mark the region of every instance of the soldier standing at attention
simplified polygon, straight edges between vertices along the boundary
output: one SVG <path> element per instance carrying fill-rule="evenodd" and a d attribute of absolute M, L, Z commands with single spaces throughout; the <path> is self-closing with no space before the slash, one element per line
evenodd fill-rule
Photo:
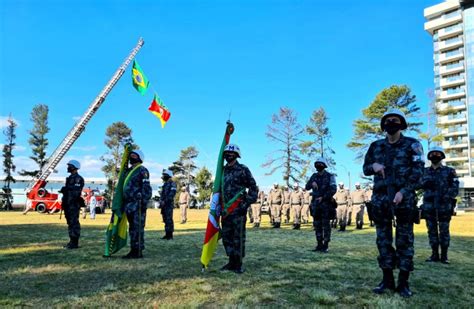
<path fill-rule="evenodd" d="M 167 240 L 173 239 L 174 226 L 173 219 L 174 197 L 176 193 L 177 189 L 175 184 L 172 179 L 173 175 L 172 171 L 168 169 L 164 169 L 162 173 L 162 177 L 163 183 L 161 192 L 160 197 L 160 204 L 161 212 L 165 226 L 165 236 L 162 237 L 162 239 Z"/>
<path fill-rule="evenodd" d="M 143 257 L 142 252 L 145 248 L 144 241 L 144 230 L 146 219 L 147 204 L 152 195 L 152 189 L 149 180 L 149 173 L 147 169 L 141 165 L 144 160 L 144 154 L 139 150 L 132 150 L 129 155 L 129 160 L 130 166 L 127 171 L 127 175 L 124 183 L 123 194 L 125 205 L 125 211 L 129 225 L 129 230 L 131 250 L 127 255 L 122 257 L 126 259 L 134 259 Z"/>
<path fill-rule="evenodd" d="M 62 207 L 64 211 L 68 227 L 68 231 L 70 240 L 68 244 L 63 247 L 67 249 L 77 249 L 80 236 L 80 229 L 79 216 L 81 205 L 83 205 L 85 201 L 80 201 L 81 197 L 81 193 L 84 186 L 84 179 L 77 173 L 80 168 L 80 163 L 75 160 L 70 160 L 67 164 L 67 172 L 71 174 L 66 179 L 65 186 L 61 188 L 60 192 L 63 194 L 62 199 Z"/>
<path fill-rule="evenodd" d="M 254 179 L 249 169 L 244 165 L 239 163 L 236 159 L 241 157 L 240 148 L 234 144 L 228 144 L 224 149 L 223 157 L 227 163 L 224 167 L 223 174 L 223 200 L 224 204 L 236 197 L 239 193 L 243 191 L 241 198 L 242 200 L 234 211 L 222 218 L 222 238 L 224 247 L 229 259 L 229 263 L 222 267 L 222 270 L 230 270 L 239 274 L 243 273 L 242 262 L 245 255 L 246 228 L 247 211 L 248 207 L 256 201 L 258 196 L 258 188 Z"/>
<path fill-rule="evenodd" d="M 304 203 L 302 209 L 302 221 L 305 225 L 306 224 L 309 222 L 309 215 L 310 215 L 309 211 L 311 198 L 311 194 L 310 190 L 303 189 L 304 199 Z"/>
<path fill-rule="evenodd" d="M 422 180 L 422 186 L 424 190 L 423 204 L 422 209 L 428 230 L 429 242 L 432 249 L 432 255 L 425 261 L 430 262 L 435 262 L 440 261 L 445 264 L 449 264 L 447 253 L 450 241 L 449 227 L 452 214 L 456 203 L 455 199 L 459 192 L 459 183 L 458 178 L 454 169 L 440 164 L 445 157 L 444 150 L 440 147 L 434 147 L 428 153 L 427 157 L 431 162 L 431 166 L 425 168 L 424 174 Z M 441 259 L 439 255 L 439 247 L 441 244 Z"/>
<path fill-rule="evenodd" d="M 269 193 L 269 194 L 268 198 L 271 211 L 272 218 L 273 228 L 280 228 L 281 220 L 281 211 L 283 200 L 283 191 L 279 188 L 278 184 L 275 183 Z"/>
<path fill-rule="evenodd" d="M 283 189 L 283 198 L 282 213 L 282 217 L 286 218 L 285 219 L 284 223 L 289 223 L 290 221 L 290 213 L 291 209 L 290 198 L 290 194 L 289 187 L 285 185 Z"/>
<path fill-rule="evenodd" d="M 265 194 L 263 191 L 260 191 L 258 195 L 257 201 L 255 203 L 251 204 L 253 219 L 253 227 L 256 228 L 260 227 L 261 215 L 261 206 L 262 208 L 264 202 Z"/>
<path fill-rule="evenodd" d="M 340 182 L 339 184 L 339 188 L 334 196 L 335 201 L 336 199 L 337 205 L 337 223 L 339 226 L 339 231 L 345 231 L 347 223 L 347 218 L 348 206 L 350 202 L 350 195 L 348 191 L 344 187 L 344 183 Z"/>
<path fill-rule="evenodd" d="M 187 222 L 187 209 L 189 208 L 190 202 L 190 195 L 187 191 L 186 185 L 181 186 L 181 190 L 178 201 L 181 213 L 181 224 L 183 224 Z"/>
<path fill-rule="evenodd" d="M 379 294 L 384 293 L 386 289 L 395 290 L 393 271 L 396 267 L 400 269 L 396 291 L 403 297 L 408 297 L 412 295 L 408 282 L 410 272 L 413 271 L 414 241 L 413 227 L 414 223 L 414 214 L 418 215 L 415 190 L 421 188 L 421 179 L 423 175 L 424 165 L 423 148 L 419 141 L 413 138 L 405 136 L 400 132 L 408 127 L 405 116 L 401 111 L 394 109 L 385 113 L 381 120 L 381 129 L 387 133 L 386 138 L 375 141 L 370 145 L 364 161 L 363 170 L 365 176 L 374 176 L 374 192 L 371 200 L 373 217 L 376 227 L 376 241 L 379 253 L 378 261 L 383 273 L 383 280 L 372 292 Z M 393 228 L 392 222 L 396 217 L 395 249 L 392 245 L 393 241 Z"/>
<path fill-rule="evenodd" d="M 321 157 L 315 161 L 315 167 L 317 172 L 312 175 L 305 186 L 306 190 L 312 190 L 311 213 L 313 217 L 313 225 L 315 230 L 317 245 L 313 251 L 327 253 L 328 251 L 328 244 L 331 239 L 331 230 L 330 221 L 334 211 L 334 208 L 332 204 L 332 198 L 337 190 L 335 176 L 325 170 L 327 167 L 327 163 L 325 159 Z"/>
<path fill-rule="evenodd" d="M 291 208 L 293 215 L 293 229 L 299 230 L 301 226 L 301 211 L 304 204 L 304 195 L 302 191 L 300 190 L 298 182 L 293 185 L 293 191 L 291 192 L 289 200 L 290 200 Z"/>
<path fill-rule="evenodd" d="M 360 183 L 356 183 L 355 185 L 355 189 L 356 190 L 351 193 L 351 201 L 352 205 L 356 218 L 355 217 L 356 227 L 358 229 L 362 229 L 363 227 L 364 211 L 365 203 L 367 200 L 367 198 L 364 190 L 361 189 L 361 187 Z"/>

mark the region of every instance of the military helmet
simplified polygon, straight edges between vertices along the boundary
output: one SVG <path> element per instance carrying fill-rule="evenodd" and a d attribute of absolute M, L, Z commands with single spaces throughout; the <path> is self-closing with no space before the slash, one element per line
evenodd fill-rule
<path fill-rule="evenodd" d="M 168 175 L 169 177 L 173 177 L 173 172 L 171 170 L 167 169 L 163 169 L 162 174 L 164 175 Z"/>
<path fill-rule="evenodd" d="M 235 144 L 227 144 L 224 149 L 224 153 L 227 152 L 232 152 L 236 153 L 238 158 L 241 158 L 241 152 L 239 146 Z"/>
<path fill-rule="evenodd" d="M 381 119 L 381 123 L 380 124 L 382 131 L 385 131 L 384 124 L 385 121 L 387 117 L 392 116 L 397 116 L 400 118 L 402 127 L 401 126 L 401 130 L 403 130 L 407 129 L 407 126 L 406 117 L 404 113 L 398 109 L 390 109 L 385 113 Z"/>
<path fill-rule="evenodd" d="M 361 185 L 358 181 L 357 183 L 356 181 L 355 186 L 360 186 Z"/>
<path fill-rule="evenodd" d="M 320 157 L 318 158 L 317 158 L 314 164 L 316 165 L 318 163 L 323 163 L 327 169 L 328 166 L 327 161 L 324 157 Z"/>
<path fill-rule="evenodd" d="M 339 182 L 338 185 L 340 186 L 344 186 L 344 183 L 343 182 Z"/>
<path fill-rule="evenodd" d="M 143 164 L 145 157 L 142 151 L 138 149 L 137 149 L 132 151 L 129 153 L 133 153 L 137 155 Z"/>
<path fill-rule="evenodd" d="M 68 161 L 67 165 L 72 165 L 74 168 L 79 169 L 81 168 L 80 163 L 76 160 L 71 160 L 69 161 Z"/>
<path fill-rule="evenodd" d="M 442 154 L 442 158 L 443 160 L 446 156 L 445 155 L 444 149 L 442 147 L 436 146 L 431 148 L 430 149 L 427 155 L 428 160 L 430 155 L 433 152 L 440 152 Z"/>

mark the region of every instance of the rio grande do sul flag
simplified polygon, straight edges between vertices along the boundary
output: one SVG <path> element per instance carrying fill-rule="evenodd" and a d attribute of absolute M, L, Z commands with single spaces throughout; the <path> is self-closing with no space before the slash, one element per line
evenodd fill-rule
<path fill-rule="evenodd" d="M 145 94 L 149 86 L 149 81 L 143 72 L 143 71 L 136 60 L 134 60 L 132 70 L 132 82 L 135 89 L 143 95 Z"/>
<path fill-rule="evenodd" d="M 213 187 L 213 191 L 207 226 L 205 236 L 201 258 L 201 263 L 203 268 L 207 268 L 216 250 L 219 238 L 220 224 L 220 217 L 223 210 L 223 199 L 221 194 L 221 190 L 223 170 L 224 163 L 223 158 L 224 147 L 229 143 L 230 137 L 234 131 L 234 127 L 232 123 L 228 122 L 227 123 L 225 134 L 220 149 Z"/>
<path fill-rule="evenodd" d="M 157 117 L 158 117 L 161 123 L 163 129 L 172 114 L 169 111 L 163 103 L 161 99 L 155 94 L 154 98 L 148 110 L 152 113 Z"/>

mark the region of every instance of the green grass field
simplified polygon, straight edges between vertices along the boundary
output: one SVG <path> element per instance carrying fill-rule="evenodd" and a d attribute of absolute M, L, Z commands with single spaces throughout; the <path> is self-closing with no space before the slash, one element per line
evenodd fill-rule
<path fill-rule="evenodd" d="M 247 227 L 247 256 L 244 261 L 246 272 L 242 275 L 218 271 L 227 260 L 221 243 L 208 271 L 202 274 L 199 260 L 208 210 L 191 210 L 187 225 L 176 224 L 175 240 L 165 241 L 159 239 L 163 234 L 163 224 L 158 210 L 148 210 L 145 258 L 140 260 L 124 260 L 119 257 L 129 252 L 127 247 L 114 258 L 102 259 L 105 227 L 111 214 L 101 215 L 94 221 L 87 219 L 82 221 L 81 249 L 67 250 L 61 248 L 68 240 L 65 219 L 59 220 L 59 214 L 51 215 L 32 213 L 25 216 L 18 212 L 0 212 L 0 306 L 80 307 L 156 307 L 255 307 L 259 306 L 280 307 L 390 307 L 473 308 L 474 301 L 474 214 L 463 214 L 453 218 L 451 230 L 452 242 L 450 253 L 451 265 L 433 264 L 423 262 L 430 254 L 424 221 L 416 227 L 415 270 L 410 281 L 414 296 L 408 300 L 391 293 L 382 296 L 374 295 L 370 290 L 380 282 L 381 275 L 376 262 L 375 230 L 366 226 L 364 230 L 356 231 L 351 226 L 347 232 L 333 232 L 329 255 L 308 251 L 315 246 L 315 236 L 309 224 L 299 231 L 290 230 L 290 224 L 279 230 L 270 229 L 268 216 L 264 216 L 262 227 L 257 230 Z M 175 222 L 179 222 L 179 214 L 175 211 Z"/>

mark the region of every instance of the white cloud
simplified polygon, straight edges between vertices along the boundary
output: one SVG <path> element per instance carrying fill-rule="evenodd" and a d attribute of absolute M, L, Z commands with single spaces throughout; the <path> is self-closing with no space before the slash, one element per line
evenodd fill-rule
<path fill-rule="evenodd" d="M 14 149 L 14 153 L 13 153 L 15 156 L 15 152 L 22 152 L 26 150 L 26 147 L 20 145 L 16 145 L 12 148 Z M 4 149 L 3 148 L 5 144 L 0 144 L 0 149 Z"/>
<path fill-rule="evenodd" d="M 81 119 L 82 116 L 75 116 L 71 118 L 73 119 L 73 120 L 77 122 L 77 121 Z"/>
<path fill-rule="evenodd" d="M 97 147 L 95 146 L 73 146 L 72 149 L 75 150 L 83 151 L 88 152 L 95 150 L 96 150 Z"/>
<path fill-rule="evenodd" d="M 9 123 L 8 122 L 9 116 L 0 116 L 0 129 L 6 128 L 7 127 Z M 12 118 L 17 125 L 17 127 L 20 126 L 20 122 L 16 119 L 12 117 Z"/>

